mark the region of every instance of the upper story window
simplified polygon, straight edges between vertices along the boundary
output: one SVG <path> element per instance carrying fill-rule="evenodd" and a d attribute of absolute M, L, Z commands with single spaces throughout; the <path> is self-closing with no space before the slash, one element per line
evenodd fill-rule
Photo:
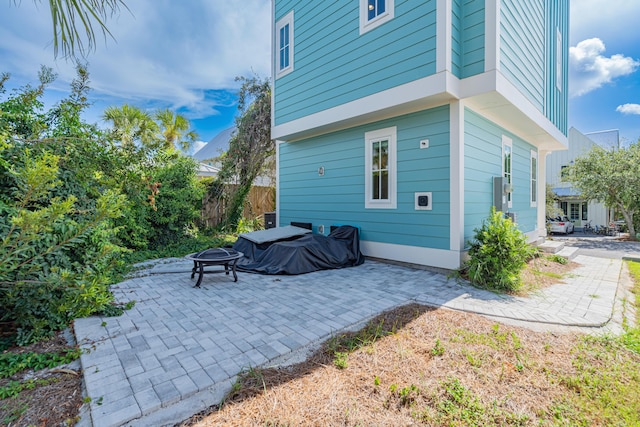
<path fill-rule="evenodd" d="M 561 166 L 560 175 L 560 181 L 565 182 L 568 176 L 568 165 L 563 165 Z"/>
<path fill-rule="evenodd" d="M 291 11 L 276 23 L 275 29 L 276 33 L 275 48 L 275 77 L 278 78 L 283 76 L 293 71 L 294 57 L 294 36 L 293 15 L 293 11 Z"/>
<path fill-rule="evenodd" d="M 396 152 L 397 130 L 396 126 L 365 133 L 365 208 L 395 209 L 397 205 L 396 158 Z"/>
<path fill-rule="evenodd" d="M 394 17 L 394 0 L 360 0 L 360 35 L 386 22 Z"/>
<path fill-rule="evenodd" d="M 505 183 L 511 186 L 511 189 L 513 185 L 512 176 L 512 159 L 513 155 L 512 140 L 504 135 L 502 138 L 503 150 L 502 148 L 503 158 L 503 175 L 505 179 Z M 512 191 L 507 193 L 508 208 L 512 208 Z"/>

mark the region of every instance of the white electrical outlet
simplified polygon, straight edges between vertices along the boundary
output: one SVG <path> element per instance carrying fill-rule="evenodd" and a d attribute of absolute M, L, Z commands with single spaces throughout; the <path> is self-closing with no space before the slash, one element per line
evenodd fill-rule
<path fill-rule="evenodd" d="M 324 234 L 324 225 L 318 225 L 318 234 Z"/>
<path fill-rule="evenodd" d="M 420 140 L 420 149 L 424 149 L 429 147 L 429 139 L 422 139 L 424 140 Z"/>

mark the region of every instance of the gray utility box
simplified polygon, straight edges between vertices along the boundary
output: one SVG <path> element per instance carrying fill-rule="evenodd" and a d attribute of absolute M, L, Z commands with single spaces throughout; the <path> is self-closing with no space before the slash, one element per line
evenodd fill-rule
<path fill-rule="evenodd" d="M 496 211 L 507 212 L 508 208 L 508 202 L 507 195 L 505 191 L 505 187 L 506 179 L 503 177 L 493 177 L 493 204 L 496 210 Z"/>

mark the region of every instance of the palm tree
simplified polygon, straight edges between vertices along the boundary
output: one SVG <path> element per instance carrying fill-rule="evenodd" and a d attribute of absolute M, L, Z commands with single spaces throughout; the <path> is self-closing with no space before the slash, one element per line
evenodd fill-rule
<path fill-rule="evenodd" d="M 118 13 L 121 7 L 128 10 L 124 0 L 49 0 L 53 27 L 53 43 L 55 57 L 61 47 L 64 57 L 74 57 L 77 51 L 82 56 L 95 48 L 96 40 L 94 28 L 95 23 L 105 38 L 112 36 L 105 23 L 107 18 Z M 85 46 L 81 34 L 83 27 L 87 41 Z M 14 5 L 20 6 L 21 1 L 14 0 Z M 41 1 L 34 0 L 34 4 Z"/>
<path fill-rule="evenodd" d="M 121 142 L 123 146 L 131 146 L 136 142 L 140 142 L 143 146 L 148 147 L 152 146 L 157 141 L 156 136 L 159 128 L 157 124 L 153 119 L 151 115 L 143 111 L 137 107 L 125 104 L 121 107 L 108 107 L 103 114 L 103 119 L 111 123 L 113 127 L 113 133 Z"/>
<path fill-rule="evenodd" d="M 161 128 L 161 134 L 164 139 L 165 144 L 165 148 L 180 148 L 185 151 L 189 149 L 199 136 L 195 131 L 190 130 L 190 121 L 185 117 L 168 109 L 164 109 L 156 112 L 155 117 L 159 123 Z"/>

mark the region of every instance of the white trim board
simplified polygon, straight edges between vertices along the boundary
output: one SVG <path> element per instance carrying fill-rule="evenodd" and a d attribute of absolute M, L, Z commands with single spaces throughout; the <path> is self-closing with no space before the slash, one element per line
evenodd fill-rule
<path fill-rule="evenodd" d="M 454 251 L 459 251 L 464 248 L 464 139 L 465 111 L 464 100 L 450 103 L 450 160 L 450 249 Z"/>
<path fill-rule="evenodd" d="M 462 252 L 458 251 L 444 250 L 395 244 L 366 241 L 361 241 L 360 246 L 361 252 L 366 256 L 377 258 L 409 263 L 419 265 L 435 267 L 451 270 L 456 270 L 460 268 L 461 262 Z"/>
<path fill-rule="evenodd" d="M 452 2 L 449 0 L 437 0 L 436 9 L 436 73 L 444 71 L 452 71 Z"/>
<path fill-rule="evenodd" d="M 567 148 L 567 137 L 498 71 L 494 70 L 460 80 L 448 71 L 442 72 L 398 86 L 343 104 L 272 127 L 272 138 L 292 142 L 302 139 L 431 108 L 446 104 L 456 100 L 465 100 L 466 106 L 539 148 L 557 150 Z M 500 112 L 500 108 L 508 108 L 511 114 L 505 118 Z M 489 99 L 497 105 L 486 104 L 483 100 Z M 513 120 L 521 122 L 520 126 Z"/>

